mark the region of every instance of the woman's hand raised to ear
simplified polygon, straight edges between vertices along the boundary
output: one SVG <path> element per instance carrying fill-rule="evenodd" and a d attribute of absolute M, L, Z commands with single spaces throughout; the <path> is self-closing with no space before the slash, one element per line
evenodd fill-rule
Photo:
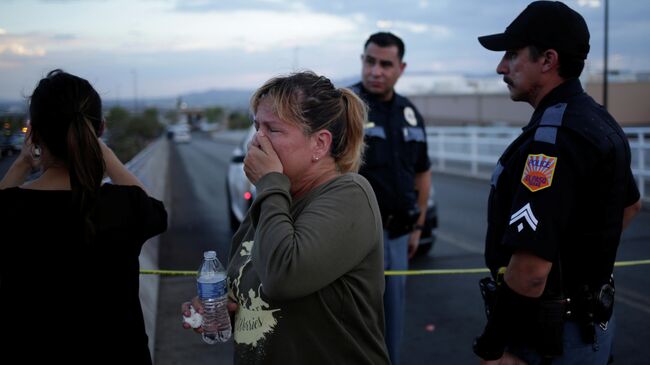
<path fill-rule="evenodd" d="M 147 190 L 139 179 L 125 167 L 114 153 L 102 140 L 98 138 L 98 142 L 104 159 L 106 170 L 106 174 L 111 180 L 114 185 L 123 185 L 138 186 L 146 192 Z"/>
<path fill-rule="evenodd" d="M 0 182 L 0 189 L 2 189 L 19 186 L 25 183 L 31 172 L 36 169 L 40 168 L 41 160 L 41 149 L 33 144 L 30 131 L 28 131 L 23 144 L 21 152 L 4 176 Z"/>

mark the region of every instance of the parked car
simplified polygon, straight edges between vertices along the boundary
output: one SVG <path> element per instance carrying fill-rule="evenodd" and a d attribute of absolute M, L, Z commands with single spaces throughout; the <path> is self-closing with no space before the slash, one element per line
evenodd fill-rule
<path fill-rule="evenodd" d="M 253 126 L 247 131 L 246 135 L 233 151 L 227 174 L 226 185 L 227 202 L 228 206 L 230 227 L 234 233 L 243 220 L 255 197 L 255 187 L 247 178 L 243 170 L 243 163 L 248 144 L 254 136 L 255 130 Z M 432 183 L 429 196 L 427 213 L 416 256 L 426 255 L 432 248 L 435 242 L 435 229 L 438 225 L 438 218 L 434 187 Z"/>
<path fill-rule="evenodd" d="M 189 131 L 176 131 L 175 133 L 174 131 L 173 141 L 177 143 L 187 143 L 191 142 L 191 136 Z"/>
<path fill-rule="evenodd" d="M 4 141 L 0 147 L 0 151 L 2 155 L 10 156 L 21 152 L 24 142 L 25 138 L 25 134 L 21 132 L 16 133 L 9 135 L 11 136 L 1 137 Z"/>
<path fill-rule="evenodd" d="M 25 140 L 25 134 L 23 133 L 16 133 L 11 136 L 10 141 L 10 148 L 14 151 L 12 152 L 20 153 L 24 144 Z"/>
<path fill-rule="evenodd" d="M 226 185 L 227 202 L 228 206 L 230 227 L 233 232 L 236 231 L 243 220 L 255 196 L 255 186 L 250 183 L 243 170 L 243 164 L 248 144 L 252 140 L 256 128 L 252 127 L 247 131 L 246 135 L 233 151 L 227 174 Z"/>
<path fill-rule="evenodd" d="M 167 127 L 167 138 L 177 143 L 189 143 L 191 140 L 190 128 L 188 124 L 177 124 Z"/>

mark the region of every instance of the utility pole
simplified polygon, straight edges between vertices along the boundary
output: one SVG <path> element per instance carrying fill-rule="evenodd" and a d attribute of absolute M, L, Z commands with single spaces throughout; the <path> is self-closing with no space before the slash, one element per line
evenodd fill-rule
<path fill-rule="evenodd" d="M 466 83 L 474 89 L 474 95 L 476 98 L 476 123 L 477 125 L 481 125 L 483 117 L 482 116 L 482 110 L 483 96 L 480 88 L 480 84 L 478 80 L 470 80 Z"/>
<path fill-rule="evenodd" d="M 115 96 L 116 104 L 117 106 L 121 106 L 120 95 L 121 84 L 119 83 L 117 83 L 116 88 L 116 98 Z"/>
<path fill-rule="evenodd" d="M 133 88 L 134 108 L 134 113 L 137 113 L 138 109 L 138 100 L 137 81 L 137 71 L 136 69 L 132 69 L 133 83 Z"/>
<path fill-rule="evenodd" d="M 607 111 L 608 105 L 608 34 L 609 2 L 608 0 L 604 0 L 605 5 L 604 14 L 604 58 L 603 81 L 603 106 Z"/>

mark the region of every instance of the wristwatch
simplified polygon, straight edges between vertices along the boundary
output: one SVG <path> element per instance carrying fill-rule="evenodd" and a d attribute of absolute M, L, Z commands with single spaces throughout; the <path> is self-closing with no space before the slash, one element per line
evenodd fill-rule
<path fill-rule="evenodd" d="M 424 225 L 419 224 L 415 224 L 413 228 L 415 229 L 413 230 L 422 230 L 424 229 Z"/>

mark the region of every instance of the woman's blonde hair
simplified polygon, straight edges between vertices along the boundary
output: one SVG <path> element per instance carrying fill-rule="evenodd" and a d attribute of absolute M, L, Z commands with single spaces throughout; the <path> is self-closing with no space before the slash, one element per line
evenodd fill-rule
<path fill-rule="evenodd" d="M 329 79 L 323 76 L 319 76 L 310 71 L 303 71 L 284 76 L 272 78 L 256 91 L 251 100 L 251 111 L 255 114 L 262 99 L 271 100 L 273 112 L 282 120 L 294 123 L 302 127 L 305 134 L 310 135 L 320 130 L 328 130 L 332 135 L 332 143 L 329 154 L 334 158 L 339 172 L 357 172 L 362 162 L 363 151 L 365 146 L 363 140 L 363 129 L 367 119 L 367 106 L 359 97 L 350 90 L 345 88 L 335 88 Z"/>

